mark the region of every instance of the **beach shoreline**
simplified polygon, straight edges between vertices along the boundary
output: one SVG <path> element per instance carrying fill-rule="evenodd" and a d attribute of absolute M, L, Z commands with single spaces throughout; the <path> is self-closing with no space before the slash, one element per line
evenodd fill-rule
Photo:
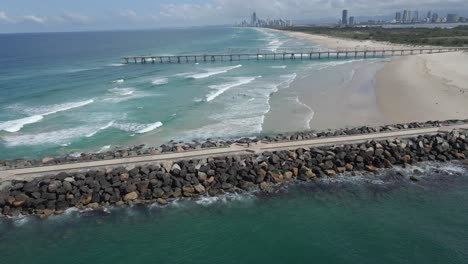
<path fill-rule="evenodd" d="M 456 119 L 465 118 L 468 114 L 468 77 L 463 73 L 468 72 L 468 54 L 461 52 L 453 53 L 429 54 L 397 57 L 381 61 L 383 65 L 370 80 L 373 84 L 373 88 L 367 90 L 375 95 L 376 109 L 371 110 L 380 112 L 381 118 L 381 124 L 386 124 L 398 122 L 420 122 L 441 119 Z M 279 31 L 291 36 L 309 40 L 313 43 L 330 49 L 343 48 L 395 48 L 405 46 L 386 42 L 366 41 L 359 41 L 305 33 L 301 32 Z M 298 82 L 292 82 L 291 87 L 305 84 Z M 351 125 L 365 125 L 361 122 L 355 122 Z M 304 101 L 313 108 L 313 102 Z M 350 82 L 350 86 L 362 85 Z"/>

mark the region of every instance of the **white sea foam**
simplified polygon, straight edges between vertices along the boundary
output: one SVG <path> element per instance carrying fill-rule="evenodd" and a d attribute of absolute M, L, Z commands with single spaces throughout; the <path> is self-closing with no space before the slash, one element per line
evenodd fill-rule
<path fill-rule="evenodd" d="M 163 85 L 168 83 L 169 82 L 168 78 L 158 78 L 160 79 L 156 79 L 152 81 L 152 84 L 155 85 Z"/>
<path fill-rule="evenodd" d="M 304 103 L 300 101 L 299 97 L 297 95 L 295 99 L 295 100 L 297 104 L 305 108 L 309 111 L 309 114 L 306 116 L 305 121 L 305 127 L 306 129 L 310 129 L 310 122 L 313 118 L 315 114 L 314 110 L 311 107 Z"/>
<path fill-rule="evenodd" d="M 143 134 L 154 130 L 162 126 L 162 122 L 157 122 L 149 124 L 127 123 L 119 124 L 114 124 L 114 127 L 124 131 L 131 132 L 139 134 Z"/>
<path fill-rule="evenodd" d="M 104 126 L 91 133 L 86 135 L 87 138 L 88 136 L 88 138 L 93 136 L 97 134 L 99 132 L 106 129 L 111 127 L 114 123 L 114 121 L 112 121 L 110 122 Z"/>
<path fill-rule="evenodd" d="M 218 203 L 227 204 L 225 203 L 236 202 L 252 202 L 255 198 L 256 197 L 252 194 L 248 193 L 241 194 L 237 193 L 226 193 L 226 194 L 218 196 L 202 196 L 195 200 L 195 203 L 199 205 L 205 206 L 209 206 Z"/>
<path fill-rule="evenodd" d="M 66 73 L 76 73 L 86 71 L 97 70 L 102 68 L 96 67 L 93 68 L 82 68 L 72 69 L 66 70 Z"/>
<path fill-rule="evenodd" d="M 160 94 L 156 94 L 143 92 L 139 91 L 134 88 L 130 87 L 124 88 L 118 88 L 117 87 L 107 90 L 109 91 L 111 96 L 104 98 L 103 101 L 114 103 L 120 103 L 125 101 L 137 99 L 145 97 L 149 97 L 160 96 Z"/>
<path fill-rule="evenodd" d="M 109 150 L 111 147 L 111 145 L 106 145 L 108 146 L 104 146 L 97 152 L 100 153 L 105 152 Z"/>
<path fill-rule="evenodd" d="M 315 64 L 311 64 L 311 68 L 315 68 L 319 70 L 321 70 L 336 66 L 343 65 L 360 61 L 364 61 L 361 59 L 357 59 L 359 60 L 354 60 L 336 61 L 332 61 L 321 63 Z"/>
<path fill-rule="evenodd" d="M 247 134 L 261 133 L 262 129 L 262 125 L 264 121 L 264 117 L 263 114 L 258 114 L 254 116 L 234 118 L 232 117 L 229 119 L 221 120 L 217 120 L 217 122 L 195 129 L 184 132 L 181 139 L 193 140 L 191 139 L 204 139 L 212 137 L 240 136 L 244 136 Z"/>
<path fill-rule="evenodd" d="M 195 74 L 195 72 L 184 72 L 186 73 L 182 73 L 174 74 L 173 77 L 184 77 Z"/>
<path fill-rule="evenodd" d="M 124 83 L 124 79 L 120 79 L 118 80 L 112 81 L 112 83 Z"/>
<path fill-rule="evenodd" d="M 2 122 L 0 122 L 0 130 L 6 131 L 11 133 L 20 131 L 24 126 L 28 124 L 32 124 L 40 121 L 46 116 L 80 107 L 93 103 L 95 101 L 92 99 L 86 101 L 67 103 L 59 104 L 47 106 L 35 107 L 27 107 L 16 105 L 9 108 L 17 109 L 17 108 L 26 113 L 31 114 L 31 116 L 19 119 Z"/>
<path fill-rule="evenodd" d="M 239 64 L 239 65 L 228 67 L 223 67 L 211 69 L 206 69 L 204 73 L 199 73 L 187 76 L 188 78 L 197 79 L 202 79 L 207 78 L 212 76 L 221 74 L 226 73 L 234 69 L 242 67 L 243 66 Z"/>
<path fill-rule="evenodd" d="M 217 90 L 206 96 L 206 101 L 208 102 L 214 100 L 214 99 L 228 90 L 235 87 L 247 84 L 253 82 L 256 78 L 260 78 L 262 76 L 259 76 L 255 77 L 241 77 L 236 80 L 236 81 L 223 84 L 219 85 L 215 85 L 209 86 L 209 88 Z"/>
<path fill-rule="evenodd" d="M 277 87 L 280 88 L 289 88 L 290 84 L 297 78 L 297 74 L 295 73 L 291 73 L 293 74 L 282 75 L 280 76 L 281 80 Z"/>
<path fill-rule="evenodd" d="M 120 88 L 117 87 L 113 88 L 108 90 L 108 91 L 114 94 L 122 96 L 126 96 L 134 94 L 135 90 L 134 88 Z"/>
<path fill-rule="evenodd" d="M 113 64 L 109 64 L 106 66 L 113 67 L 119 67 L 127 65 L 125 64 L 119 63 L 115 63 Z"/>
<path fill-rule="evenodd" d="M 15 120 L 0 122 L 0 130 L 6 131 L 11 133 L 20 131 L 24 126 L 28 124 L 32 124 L 40 121 L 44 118 L 43 117 L 42 115 L 34 115 L 36 116 L 32 116 Z"/>
<path fill-rule="evenodd" d="M 55 145 L 60 145 L 68 143 L 77 138 L 83 137 L 88 134 L 92 133 L 95 129 L 95 127 L 89 126 L 81 126 L 83 127 L 78 127 L 59 130 L 47 132 L 43 132 L 35 134 L 11 135 L 7 135 L 3 137 L 3 140 L 8 147 L 25 146 L 42 145 L 46 144 Z"/>
<path fill-rule="evenodd" d="M 288 67 L 285 65 L 281 65 L 283 66 L 271 66 L 271 68 L 276 69 L 285 69 Z"/>

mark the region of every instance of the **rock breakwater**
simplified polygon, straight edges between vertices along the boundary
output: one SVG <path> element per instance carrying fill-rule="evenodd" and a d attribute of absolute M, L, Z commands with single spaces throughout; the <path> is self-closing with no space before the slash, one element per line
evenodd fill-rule
<path fill-rule="evenodd" d="M 317 148 L 300 148 L 293 150 L 266 152 L 259 154 L 213 158 L 197 160 L 185 160 L 174 162 L 169 161 L 130 168 L 126 167 L 92 170 L 87 172 L 65 173 L 36 178 L 29 182 L 14 180 L 0 192 L 0 215 L 12 216 L 36 214 L 43 216 L 62 212 L 71 207 L 95 209 L 111 205 L 157 203 L 164 205 L 174 199 L 187 199 L 199 196 L 216 196 L 226 193 L 256 191 L 271 192 L 283 183 L 295 181 L 312 181 L 324 177 L 333 177 L 338 173 L 361 171 L 368 171 L 370 175 L 382 169 L 398 166 L 411 167 L 414 163 L 428 161 L 446 162 L 452 160 L 465 160 L 468 155 L 468 131 L 459 132 L 455 131 L 436 135 L 426 135 L 413 138 L 376 141 L 370 141 L 366 143 Z M 416 176 L 410 180 L 418 180 Z"/>
<path fill-rule="evenodd" d="M 205 141 L 181 142 L 171 141 L 158 147 L 154 147 L 143 145 L 116 149 L 98 153 L 90 153 L 72 154 L 60 157 L 46 157 L 39 159 L 30 159 L 0 160 L 0 170 L 17 169 L 32 167 L 43 166 L 91 161 L 105 160 L 168 153 L 190 151 L 203 149 L 229 147 L 231 145 L 237 143 L 251 143 L 260 141 L 271 142 L 283 142 L 303 140 L 328 137 L 365 134 L 423 128 L 468 124 L 468 119 L 466 120 L 455 120 L 437 121 L 419 122 L 371 127 L 364 126 L 362 127 L 349 128 L 318 132 L 313 130 L 300 132 L 289 133 L 274 135 L 261 135 L 251 138 L 229 139 L 208 139 Z"/>

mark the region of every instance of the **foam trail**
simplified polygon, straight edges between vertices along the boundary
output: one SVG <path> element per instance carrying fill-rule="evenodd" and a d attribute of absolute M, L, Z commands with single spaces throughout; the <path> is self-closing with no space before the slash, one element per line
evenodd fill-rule
<path fill-rule="evenodd" d="M 114 127 L 124 131 L 131 132 L 139 134 L 143 134 L 154 130 L 162 126 L 164 124 L 163 123 L 158 121 L 154 123 L 148 124 L 128 123 L 124 124 L 115 124 Z"/>
<path fill-rule="evenodd" d="M 111 148 L 111 145 L 106 145 L 108 146 L 104 146 L 97 152 L 100 153 L 105 152 Z"/>
<path fill-rule="evenodd" d="M 31 134 L 17 135 L 13 134 L 11 135 L 7 135 L 2 138 L 4 141 L 6 146 L 11 147 L 22 146 L 26 146 L 41 145 L 46 144 L 57 145 L 68 144 L 77 138 L 83 137 L 85 135 L 90 133 L 94 128 L 87 126 L 79 127 L 53 131 L 51 132 L 46 132 L 35 134 Z"/>
<path fill-rule="evenodd" d="M 285 69 L 288 67 L 285 65 L 281 66 L 271 66 L 271 68 L 276 69 Z"/>
<path fill-rule="evenodd" d="M 43 113 L 19 119 L 2 122 L 0 122 L 0 130 L 6 131 L 11 133 L 20 131 L 25 125 L 36 123 L 42 120 L 45 116 L 54 114 L 60 112 L 65 111 L 76 108 L 81 107 L 94 102 L 92 98 L 90 100 L 79 102 L 60 104 L 38 109 Z M 36 110 L 30 112 L 38 111 Z"/>
<path fill-rule="evenodd" d="M 226 73 L 231 70 L 242 67 L 240 64 L 235 66 L 222 68 L 218 68 L 210 70 L 207 71 L 209 72 L 194 74 L 187 77 L 189 78 L 198 79 L 202 79 L 210 77 L 216 75 L 224 73 Z"/>
<path fill-rule="evenodd" d="M 163 85 L 168 83 L 170 81 L 166 78 L 159 78 L 161 79 L 156 79 L 152 81 L 152 84 L 155 85 Z"/>
<path fill-rule="evenodd" d="M 149 132 L 154 130 L 162 126 L 163 124 L 160 122 L 156 122 L 156 123 L 148 125 L 148 126 L 140 130 L 136 131 L 136 133 L 141 134 Z"/>
<path fill-rule="evenodd" d="M 120 63 L 117 63 L 113 64 L 109 64 L 106 66 L 113 67 L 118 67 L 125 66 L 125 64 Z"/>
<path fill-rule="evenodd" d="M 124 79 L 120 79 L 118 80 L 112 81 L 112 83 L 124 83 Z"/>
<path fill-rule="evenodd" d="M 298 96 L 296 96 L 296 103 L 304 107 L 310 111 L 310 113 L 308 117 L 307 117 L 305 121 L 305 125 L 306 129 L 310 129 L 310 122 L 313 118 L 315 114 L 314 110 L 311 107 L 304 103 L 300 101 Z"/>
<path fill-rule="evenodd" d="M 3 122 L 0 123 L 0 130 L 6 131 L 11 133 L 20 131 L 25 125 L 35 123 L 40 121 L 44 118 L 43 117 L 42 115 L 37 115 L 33 116 L 20 119 Z"/>
<path fill-rule="evenodd" d="M 43 114 L 41 115 L 45 116 L 53 114 L 64 111 L 70 110 L 76 108 L 78 108 L 92 103 L 95 101 L 92 99 L 80 102 L 68 103 L 56 105 L 55 107 L 50 109 L 50 111 Z"/>
<path fill-rule="evenodd" d="M 107 125 L 106 125 L 98 129 L 98 130 L 91 133 L 85 136 L 87 137 L 88 137 L 88 138 L 93 136 L 98 133 L 98 132 L 106 129 L 111 127 L 114 123 L 114 121 L 109 122 Z"/>
<path fill-rule="evenodd" d="M 214 100 L 214 99 L 228 90 L 234 87 L 235 87 L 247 84 L 253 81 L 257 78 L 262 77 L 260 76 L 256 77 L 245 77 L 235 82 L 228 83 L 220 85 L 216 85 L 210 86 L 210 88 L 218 90 L 207 95 L 206 100 L 208 102 Z"/>
<path fill-rule="evenodd" d="M 114 87 L 116 88 L 109 89 L 108 91 L 115 94 L 122 96 L 126 96 L 131 95 L 135 92 L 134 88 L 120 88 Z"/>

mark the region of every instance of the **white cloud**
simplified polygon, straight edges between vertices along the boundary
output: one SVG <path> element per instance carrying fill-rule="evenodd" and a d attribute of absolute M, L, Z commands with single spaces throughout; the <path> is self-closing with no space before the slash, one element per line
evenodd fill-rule
<path fill-rule="evenodd" d="M 42 16 L 30 15 L 25 15 L 27 16 L 22 16 L 19 21 L 29 23 L 41 24 L 45 24 L 47 22 L 48 18 L 44 16 L 40 17 Z"/>
<path fill-rule="evenodd" d="M 6 12 L 2 11 L 0 11 L 0 23 L 12 23 L 15 21 L 7 15 Z"/>
<path fill-rule="evenodd" d="M 72 23 L 83 24 L 89 23 L 93 20 L 92 19 L 84 15 L 66 11 L 68 12 L 64 12 L 64 14 L 59 17 L 63 22 L 68 22 Z"/>

